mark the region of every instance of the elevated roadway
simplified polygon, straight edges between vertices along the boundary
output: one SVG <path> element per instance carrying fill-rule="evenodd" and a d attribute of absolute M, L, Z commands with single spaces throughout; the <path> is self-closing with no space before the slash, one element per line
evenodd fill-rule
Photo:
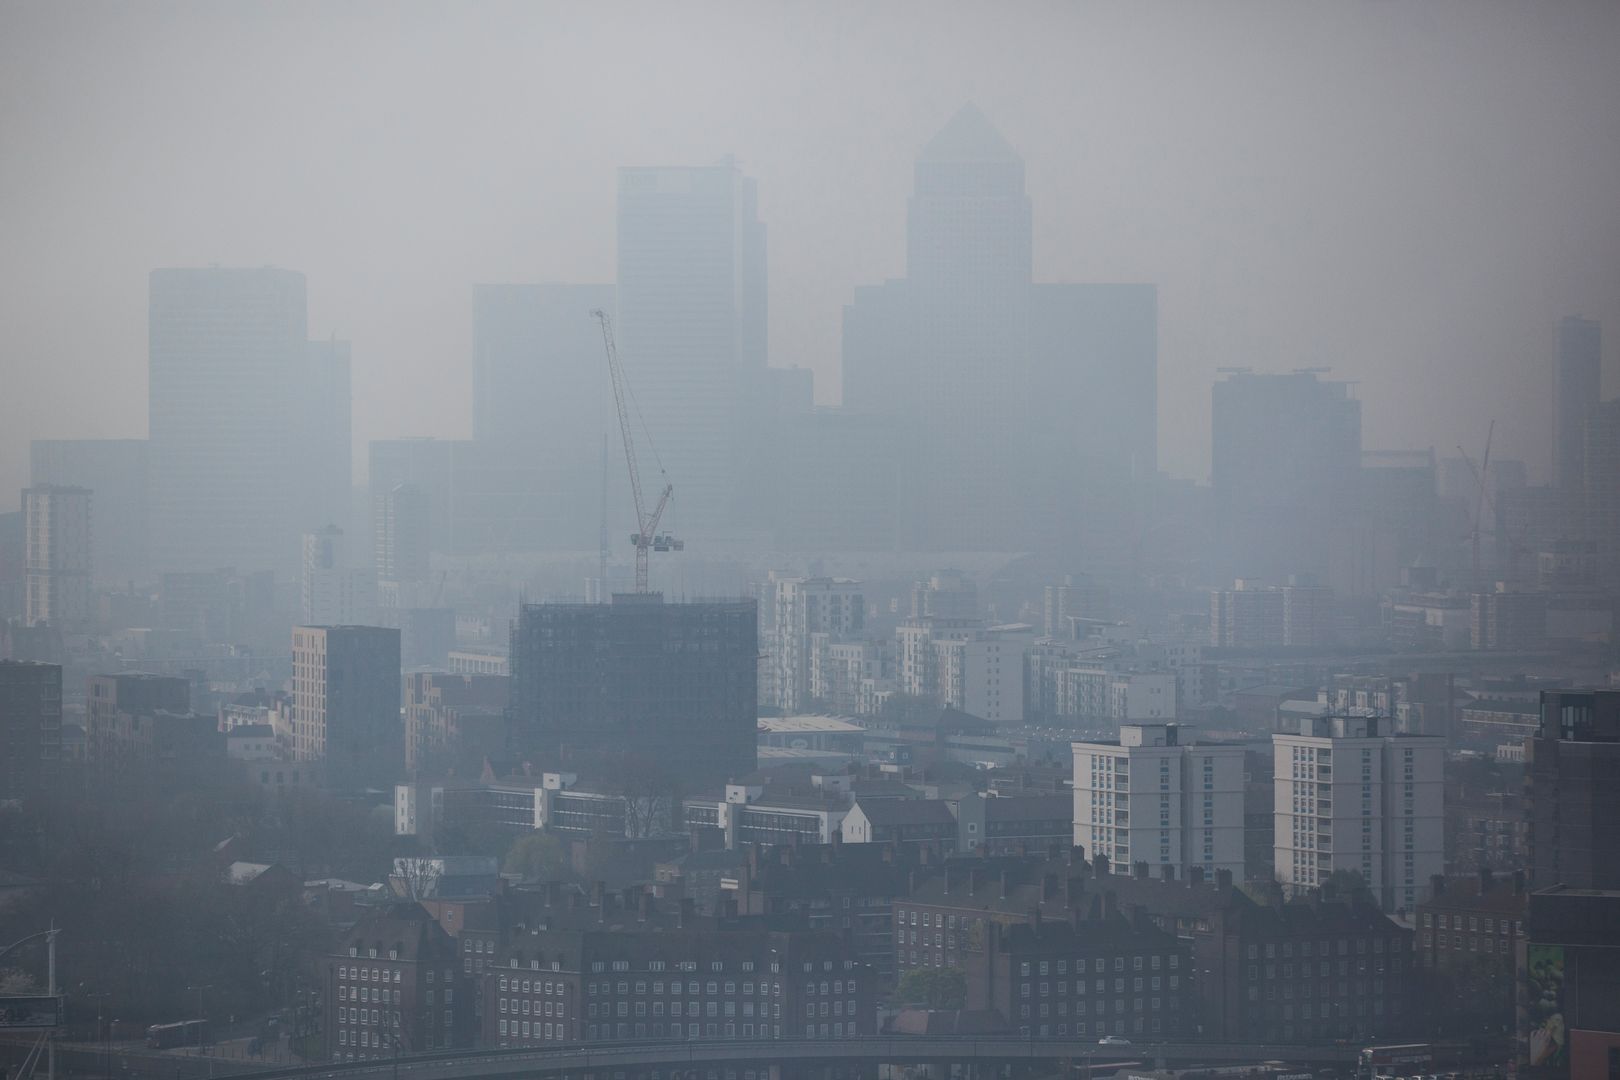
<path fill-rule="evenodd" d="M 729 1065 L 979 1063 L 991 1064 L 1062 1059 L 1099 1066 L 1134 1061 L 1206 1063 L 1237 1063 L 1275 1060 L 1304 1065 L 1353 1065 L 1358 1051 L 1350 1046 L 1309 1046 L 1258 1044 L 1133 1042 L 1129 1045 L 1102 1045 L 1093 1040 L 897 1036 L 814 1040 L 794 1039 L 632 1042 L 563 1047 L 449 1052 L 271 1070 L 256 1074 L 256 1080 L 316 1080 L 369 1080 L 399 1073 L 401 1080 L 498 1080 L 635 1070 L 683 1070 Z"/>

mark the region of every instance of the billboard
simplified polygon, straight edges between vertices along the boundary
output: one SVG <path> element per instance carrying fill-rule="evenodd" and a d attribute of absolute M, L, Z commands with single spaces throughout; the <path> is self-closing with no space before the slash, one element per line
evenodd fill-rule
<path fill-rule="evenodd" d="M 0 997 L 0 1029 L 17 1028 L 52 1028 L 60 1026 L 62 1014 L 62 997 Z"/>
<path fill-rule="evenodd" d="M 1563 1067 L 1568 1061 L 1568 1037 L 1563 1006 L 1563 991 L 1565 968 L 1564 949 L 1560 946 L 1528 945 L 1526 955 L 1526 995 L 1525 1002 L 1528 1036 L 1528 1058 L 1530 1066 Z"/>

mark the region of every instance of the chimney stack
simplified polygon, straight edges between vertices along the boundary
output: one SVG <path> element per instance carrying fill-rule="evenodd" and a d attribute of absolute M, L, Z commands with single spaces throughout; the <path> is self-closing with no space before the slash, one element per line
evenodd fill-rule
<path fill-rule="evenodd" d="M 1109 858 L 1103 854 L 1098 854 L 1094 856 L 1092 864 L 1096 876 L 1101 877 L 1111 874 L 1111 866 Z"/>
<path fill-rule="evenodd" d="M 1521 895 L 1524 893 L 1526 884 L 1526 875 L 1524 870 L 1519 869 L 1514 871 L 1513 876 L 1513 890 L 1515 895 Z"/>
<path fill-rule="evenodd" d="M 1494 885 L 1494 879 L 1492 870 L 1487 866 L 1482 866 L 1479 870 L 1478 874 L 1479 880 L 1479 892 L 1482 896 L 1488 893 Z"/>
<path fill-rule="evenodd" d="M 1218 869 L 1216 873 L 1216 883 L 1218 888 L 1222 890 L 1228 890 L 1232 887 L 1233 881 L 1233 875 L 1231 870 L 1227 869 Z"/>
<path fill-rule="evenodd" d="M 1137 879 L 1147 879 L 1149 876 L 1149 864 L 1144 860 L 1140 860 L 1133 863 L 1134 877 Z"/>
<path fill-rule="evenodd" d="M 1435 874 L 1431 876 L 1431 897 L 1438 897 L 1444 894 L 1446 889 L 1446 880 L 1443 874 Z"/>
<path fill-rule="evenodd" d="M 1000 876 L 1000 899 L 1004 901 L 1007 897 L 1008 887 L 1008 870 L 1002 869 Z"/>
<path fill-rule="evenodd" d="M 1203 866 L 1194 866 L 1189 869 L 1188 880 L 1191 887 L 1199 887 L 1204 883 L 1205 877 Z"/>
<path fill-rule="evenodd" d="M 1163 880 L 1168 881 L 1174 881 L 1176 878 L 1176 869 L 1174 864 L 1166 863 L 1161 865 L 1161 875 Z"/>

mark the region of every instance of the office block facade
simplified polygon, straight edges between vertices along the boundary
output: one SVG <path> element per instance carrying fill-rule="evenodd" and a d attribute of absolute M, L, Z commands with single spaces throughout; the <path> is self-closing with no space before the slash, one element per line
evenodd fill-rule
<path fill-rule="evenodd" d="M 660 594 L 618 594 L 608 604 L 524 603 L 513 626 L 511 650 L 512 691 L 511 720 L 515 748 L 550 766 L 611 762 L 628 753 L 690 783 L 723 781 L 754 769 L 757 715 L 758 633 L 755 601 L 666 603 Z"/>
<path fill-rule="evenodd" d="M 400 631 L 368 626 L 297 626 L 292 631 L 293 673 L 293 750 L 296 761 L 324 762 L 328 784 L 338 787 L 387 787 L 400 777 L 404 759 L 404 735 L 401 717 Z"/>

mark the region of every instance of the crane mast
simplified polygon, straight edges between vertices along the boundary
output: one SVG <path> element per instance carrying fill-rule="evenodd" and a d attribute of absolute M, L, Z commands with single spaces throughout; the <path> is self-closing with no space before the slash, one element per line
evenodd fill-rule
<path fill-rule="evenodd" d="M 685 543 L 670 535 L 657 533 L 657 527 L 673 493 L 673 487 L 667 480 L 655 506 L 649 512 L 645 505 L 627 401 L 628 385 L 617 350 L 610 315 L 598 308 L 590 313 L 600 323 L 636 513 L 638 531 L 629 538 L 636 551 L 636 570 L 635 591 L 640 594 L 649 592 L 648 554 L 653 550 L 661 551 L 682 550 Z"/>

